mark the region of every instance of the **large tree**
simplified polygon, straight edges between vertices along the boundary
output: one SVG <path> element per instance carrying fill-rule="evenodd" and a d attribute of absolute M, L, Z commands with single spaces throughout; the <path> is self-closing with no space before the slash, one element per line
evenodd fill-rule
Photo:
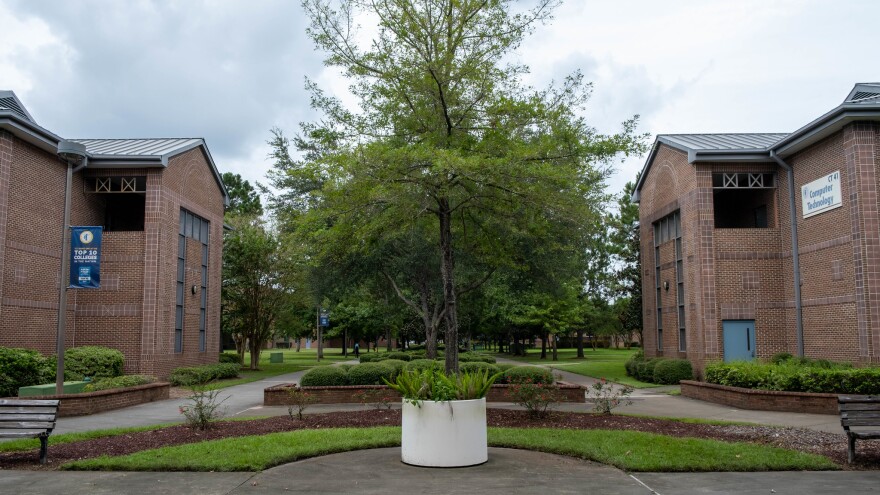
<path fill-rule="evenodd" d="M 374 240 L 427 220 L 435 228 L 447 346 L 446 370 L 458 371 L 458 296 L 463 286 L 457 279 L 456 260 L 463 250 L 484 265 L 483 272 L 463 285 L 479 284 L 498 266 L 513 260 L 516 245 L 506 242 L 513 235 L 542 236 L 550 225 L 566 224 L 572 232 L 586 228 L 595 216 L 593 206 L 602 190 L 608 159 L 641 147 L 641 137 L 633 134 L 635 119 L 625 122 L 619 135 L 600 135 L 587 124 L 581 113 L 591 87 L 576 73 L 558 85 L 540 91 L 521 85 L 527 67 L 504 62 L 535 27 L 550 18 L 556 0 L 539 0 L 533 9 L 513 15 L 511 0 L 341 0 L 335 10 L 328 0 L 304 0 L 303 6 L 310 19 L 309 33 L 318 47 L 328 53 L 326 63 L 342 70 L 359 105 L 354 110 L 309 82 L 314 106 L 325 115 L 323 120 L 305 125 L 296 143 L 306 158 L 295 169 L 302 181 L 320 185 L 310 194 L 319 196 L 323 218 L 317 240 L 354 251 L 369 249 Z M 368 42 L 357 34 L 357 19 L 377 19 L 379 32 Z"/>

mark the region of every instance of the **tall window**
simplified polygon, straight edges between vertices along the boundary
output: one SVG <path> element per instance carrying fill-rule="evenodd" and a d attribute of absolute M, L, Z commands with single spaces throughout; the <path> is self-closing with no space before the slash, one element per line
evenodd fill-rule
<path fill-rule="evenodd" d="M 178 261 L 175 324 L 175 352 L 183 352 L 184 309 L 186 288 L 186 246 L 188 238 L 195 239 L 201 243 L 201 257 L 200 284 L 192 286 L 193 290 L 199 288 L 200 300 L 199 325 L 199 351 L 203 353 L 206 349 L 206 326 L 207 292 L 208 254 L 209 225 L 208 221 L 181 208 L 180 213 L 180 225 L 178 241 Z"/>
<path fill-rule="evenodd" d="M 686 350 L 684 279 L 680 213 L 677 211 L 653 223 L 654 231 L 655 284 L 657 321 L 656 325 L 657 337 L 657 350 L 663 350 L 663 342 L 662 293 L 670 289 L 668 281 L 661 280 L 662 275 L 661 256 L 661 246 L 670 242 L 674 243 L 675 255 L 675 282 L 678 323 L 679 350 Z"/>

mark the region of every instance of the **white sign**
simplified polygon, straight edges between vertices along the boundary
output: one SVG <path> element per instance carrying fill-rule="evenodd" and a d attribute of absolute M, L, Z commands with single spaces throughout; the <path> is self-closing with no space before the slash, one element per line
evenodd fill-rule
<path fill-rule="evenodd" d="M 824 177 L 802 186 L 802 205 L 803 219 L 842 206 L 842 201 L 840 182 L 840 171 L 836 171 Z"/>

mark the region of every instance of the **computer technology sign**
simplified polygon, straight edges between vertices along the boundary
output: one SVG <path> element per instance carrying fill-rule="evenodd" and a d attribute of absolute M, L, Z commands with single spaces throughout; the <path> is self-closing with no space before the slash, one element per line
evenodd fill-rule
<path fill-rule="evenodd" d="M 82 226 L 80 227 L 71 227 L 71 251 L 70 288 L 100 288 L 100 258 L 103 226 Z"/>
<path fill-rule="evenodd" d="M 802 206 L 803 218 L 810 217 L 841 206 L 842 202 L 840 183 L 840 170 L 802 186 Z"/>

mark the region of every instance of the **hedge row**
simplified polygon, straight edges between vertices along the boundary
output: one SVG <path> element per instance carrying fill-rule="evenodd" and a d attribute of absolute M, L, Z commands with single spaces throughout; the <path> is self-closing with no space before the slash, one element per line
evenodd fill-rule
<path fill-rule="evenodd" d="M 388 360 L 380 362 L 371 362 L 350 366 L 320 366 L 311 369 L 304 374 L 300 381 L 300 385 L 306 386 L 383 385 L 385 379 L 392 381 L 399 373 L 417 371 L 428 369 L 442 369 L 443 365 L 438 361 L 422 359 L 407 362 L 396 360 Z M 488 370 L 490 374 L 503 373 L 496 383 L 513 383 L 529 380 L 535 383 L 553 383 L 554 379 L 551 371 L 545 368 L 532 366 L 504 366 L 504 370 L 499 366 L 493 364 L 480 362 L 463 363 L 460 367 L 461 372 L 470 372 Z"/>
<path fill-rule="evenodd" d="M 373 362 L 381 362 L 389 359 L 405 361 L 409 361 L 426 358 L 426 354 L 423 350 L 403 352 L 398 351 L 382 353 L 365 353 L 360 355 L 360 363 Z M 472 362 L 481 362 L 495 364 L 497 360 L 492 356 L 471 352 L 459 353 L 459 363 Z M 444 358 L 443 352 L 438 351 L 437 358 Z"/>
<path fill-rule="evenodd" d="M 169 381 L 176 386 L 191 386 L 204 384 L 216 379 L 237 378 L 241 367 L 237 364 L 229 363 L 221 363 L 219 364 L 212 364 L 193 367 L 187 367 L 177 368 L 172 371 Z"/>
<path fill-rule="evenodd" d="M 55 382 L 57 361 L 54 356 L 43 356 L 39 352 L 27 349 L 0 347 L 0 397 L 16 397 L 20 387 L 50 383 Z M 65 350 L 65 380 L 81 380 L 85 377 L 102 378 L 120 376 L 123 371 L 123 355 L 119 350 L 95 346 L 84 346 Z"/>
<path fill-rule="evenodd" d="M 143 375 L 125 375 L 121 376 L 101 379 L 91 382 L 84 387 L 83 391 L 88 392 L 131 387 L 155 382 L 157 378 Z"/>
<path fill-rule="evenodd" d="M 693 378 L 693 370 L 692 365 L 689 360 L 684 359 L 662 358 L 646 358 L 642 352 L 638 352 L 629 359 L 625 364 L 626 374 L 644 382 L 660 384 L 677 384 L 682 380 L 689 380 Z"/>
<path fill-rule="evenodd" d="M 880 394 L 880 367 L 855 368 L 845 364 L 833 364 L 829 366 L 827 362 L 814 363 L 809 361 L 805 363 L 795 361 L 778 364 L 747 362 L 716 363 L 706 366 L 705 378 L 708 383 L 746 388 L 779 391 L 873 395 Z"/>

